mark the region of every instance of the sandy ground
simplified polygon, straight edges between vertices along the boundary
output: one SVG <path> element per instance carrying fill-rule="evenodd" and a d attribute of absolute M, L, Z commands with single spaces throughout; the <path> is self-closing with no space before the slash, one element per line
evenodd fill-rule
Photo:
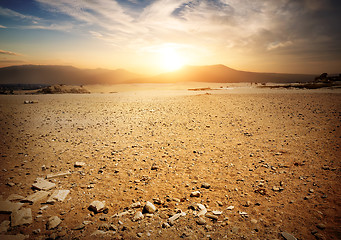
<path fill-rule="evenodd" d="M 33 220 L 31 224 L 11 227 L 1 234 L 10 235 L 20 234 L 29 235 L 30 239 L 207 239 L 283 239 L 281 232 L 290 233 L 298 239 L 341 239 L 340 215 L 340 144 L 341 92 L 334 90 L 280 90 L 243 88 L 208 92 L 191 92 L 184 90 L 168 90 L 149 87 L 143 91 L 132 92 L 97 94 L 34 95 L 0 96 L 0 138 L 1 169 L 0 194 L 3 200 L 15 193 L 25 197 L 33 193 L 32 185 L 38 177 L 45 178 L 48 174 L 70 171 L 70 175 L 49 180 L 57 185 L 54 189 L 71 190 L 64 202 L 57 202 L 42 210 L 47 198 L 33 204 L 26 203 L 22 208 L 31 208 Z M 144 219 L 132 221 L 136 212 L 141 211 L 147 200 L 155 205 L 156 211 L 152 214 L 144 214 Z M 95 214 L 87 208 L 93 200 L 105 201 L 108 211 Z M 46 224 L 51 216 L 58 216 L 62 221 L 56 228 L 47 230 Z M 200 218 L 196 217 L 195 202 L 205 206 L 209 214 Z M 169 217 L 181 212 L 186 213 L 168 226 Z M 0 222 L 11 219 L 11 214 L 0 214 Z M 76 161 L 84 162 L 85 166 L 79 168 L 73 167 Z M 37 104 L 22 104 L 26 100 L 39 100 Z M 194 191 L 200 191 L 200 197 L 189 196 Z M 142 207 L 132 208 L 134 202 L 140 202 Z"/>

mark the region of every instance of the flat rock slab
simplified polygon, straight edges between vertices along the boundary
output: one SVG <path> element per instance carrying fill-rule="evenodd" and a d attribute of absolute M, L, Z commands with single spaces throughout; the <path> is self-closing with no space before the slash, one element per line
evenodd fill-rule
<path fill-rule="evenodd" d="M 3 240 L 23 240 L 29 238 L 29 235 L 17 234 L 19 235 L 0 235 L 0 239 Z"/>
<path fill-rule="evenodd" d="M 32 212 L 30 208 L 24 208 L 17 211 L 14 211 L 11 215 L 11 226 L 13 227 L 21 225 L 31 224 L 33 220 L 32 217 Z"/>
<path fill-rule="evenodd" d="M 286 232 L 281 232 L 281 236 L 282 235 L 284 239 L 289 240 L 297 240 L 297 238 L 296 238 L 292 235 Z"/>
<path fill-rule="evenodd" d="M 23 203 L 15 203 L 8 201 L 0 201 L 0 213 L 7 213 L 9 214 L 20 209 L 23 205 Z"/>
<path fill-rule="evenodd" d="M 20 202 L 27 202 L 32 204 L 37 202 L 47 197 L 48 197 L 49 193 L 45 191 L 39 191 L 27 197 Z"/>
<path fill-rule="evenodd" d="M 6 220 L 4 221 L 0 224 L 0 233 L 7 232 L 9 228 L 10 224 L 10 221 Z"/>
<path fill-rule="evenodd" d="M 98 201 L 94 201 L 90 204 L 89 209 L 90 210 L 94 212 L 97 213 L 101 212 L 105 210 L 105 202 Z"/>
<path fill-rule="evenodd" d="M 50 182 L 40 178 L 39 179 L 38 178 L 34 184 L 32 184 L 33 189 L 34 188 L 39 190 L 43 190 L 46 191 L 51 189 L 55 187 L 57 185 L 54 183 Z"/>
<path fill-rule="evenodd" d="M 72 174 L 70 173 L 72 172 L 66 171 L 64 172 L 63 172 L 52 174 L 48 174 L 46 177 L 46 179 L 50 179 L 55 178 L 67 176 Z"/>
<path fill-rule="evenodd" d="M 12 195 L 8 196 L 7 201 L 20 201 L 24 199 L 25 197 L 22 196 L 17 194 L 10 194 Z"/>
<path fill-rule="evenodd" d="M 53 229 L 55 228 L 62 222 L 60 218 L 56 216 L 53 216 L 49 218 L 47 225 L 47 229 L 50 230 L 48 229 Z"/>
<path fill-rule="evenodd" d="M 47 201 L 47 203 L 52 204 L 56 202 L 56 201 L 63 202 L 68 194 L 69 194 L 70 190 L 55 190 L 52 195 L 51 195 Z"/>

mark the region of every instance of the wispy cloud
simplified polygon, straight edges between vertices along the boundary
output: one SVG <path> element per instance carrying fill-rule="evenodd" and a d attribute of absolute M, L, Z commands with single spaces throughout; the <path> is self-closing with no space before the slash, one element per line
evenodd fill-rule
<path fill-rule="evenodd" d="M 22 56 L 22 54 L 17 53 L 9 51 L 1 50 L 0 49 L 0 54 L 5 55 L 18 56 Z"/>
<path fill-rule="evenodd" d="M 34 16 L 22 14 L 20 13 L 7 8 L 4 8 L 0 6 L 0 15 L 12 18 L 16 18 L 28 20 L 33 21 L 37 21 L 41 20 L 41 18 Z"/>
<path fill-rule="evenodd" d="M 6 26 L 0 25 L 0 28 L 4 28 L 2 29 L 8 28 Z"/>

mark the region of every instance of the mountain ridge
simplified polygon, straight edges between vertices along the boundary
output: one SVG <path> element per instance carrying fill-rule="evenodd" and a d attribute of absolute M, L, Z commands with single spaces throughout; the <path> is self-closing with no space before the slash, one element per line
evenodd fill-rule
<path fill-rule="evenodd" d="M 303 82 L 313 81 L 315 75 L 309 74 L 270 73 L 250 72 L 246 71 L 236 70 L 221 64 L 216 65 L 194 66 L 185 66 L 178 70 L 173 72 L 164 73 L 154 76 L 148 77 L 128 71 L 122 68 L 114 70 L 104 69 L 99 68 L 95 69 L 80 69 L 72 66 L 56 65 L 22 65 L 0 68 L 0 84 L 52 84 L 81 85 L 104 84 L 106 85 L 128 83 L 163 83 L 186 82 L 238 83 L 239 82 L 252 82 L 263 83 L 267 82 L 280 83 Z"/>

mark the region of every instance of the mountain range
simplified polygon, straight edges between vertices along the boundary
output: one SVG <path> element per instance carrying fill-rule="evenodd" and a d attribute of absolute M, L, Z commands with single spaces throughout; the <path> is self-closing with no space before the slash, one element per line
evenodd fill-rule
<path fill-rule="evenodd" d="M 0 68 L 0 84 L 48 84 L 52 85 L 56 84 L 77 85 L 104 84 L 139 83 L 162 83 L 185 82 L 204 82 L 227 83 L 250 82 L 264 83 L 265 82 L 281 83 L 300 82 L 309 82 L 314 80 L 314 75 L 304 74 L 262 73 L 242 71 L 233 69 L 223 65 L 195 66 L 185 66 L 177 71 L 161 74 L 154 76 L 148 77 L 127 71 L 123 69 L 112 70 L 104 69 L 81 69 L 70 66 L 48 65 L 20 65 Z"/>

